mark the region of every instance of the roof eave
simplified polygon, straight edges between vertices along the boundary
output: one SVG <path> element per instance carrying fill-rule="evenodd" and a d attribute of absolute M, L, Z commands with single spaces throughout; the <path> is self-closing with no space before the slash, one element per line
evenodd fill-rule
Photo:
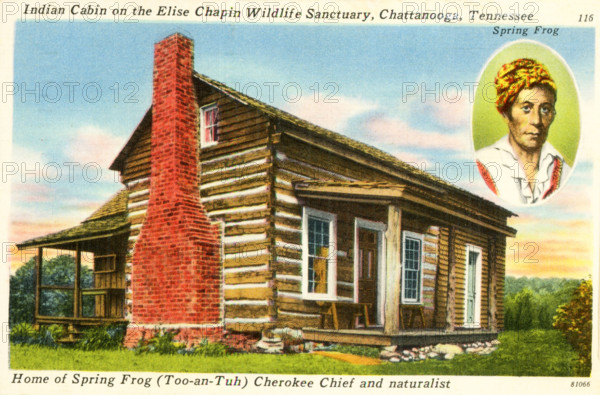
<path fill-rule="evenodd" d="M 416 189 L 401 185 L 396 186 L 386 185 L 377 185 L 373 183 L 356 184 L 350 183 L 328 183 L 304 181 L 299 181 L 294 183 L 295 192 L 299 197 L 307 199 L 324 199 L 388 205 L 404 201 L 413 203 L 425 208 L 454 217 L 462 221 L 486 228 L 509 237 L 516 237 L 516 230 L 503 223 L 491 223 L 485 217 L 453 208 L 447 201 L 431 199 L 421 193 Z"/>
<path fill-rule="evenodd" d="M 512 217 L 518 215 L 484 198 L 462 189 L 448 185 L 441 180 L 434 180 L 430 178 L 426 178 L 417 174 L 405 174 L 406 170 L 391 166 L 384 161 L 374 156 L 368 154 L 352 147 L 348 147 L 344 146 L 344 148 L 359 154 L 363 157 L 376 162 L 379 164 L 378 169 L 409 182 L 439 193 L 446 193 L 450 190 L 470 199 L 476 199 L 484 203 L 488 209 L 498 212 L 499 215 L 505 218 Z M 294 124 L 287 120 L 277 119 L 285 125 L 290 125 L 307 133 L 311 133 L 311 131 Z M 281 132 L 293 138 L 298 138 L 298 136 L 293 134 L 288 129 L 282 128 Z M 337 146 L 341 146 L 344 144 L 333 140 L 330 142 Z M 304 139 L 302 141 L 312 144 L 318 144 Z M 434 185 L 426 181 L 435 183 Z"/>
<path fill-rule="evenodd" d="M 43 247 L 51 247 L 56 248 L 78 242 L 107 238 L 120 235 L 129 232 L 129 226 L 125 223 L 124 225 L 109 231 L 105 231 L 88 234 L 90 235 L 68 238 L 58 238 L 53 240 L 35 241 L 41 238 L 36 238 L 25 241 L 16 245 L 18 249 L 36 248 Z M 48 237 L 52 235 L 42 236 L 43 237 Z"/>

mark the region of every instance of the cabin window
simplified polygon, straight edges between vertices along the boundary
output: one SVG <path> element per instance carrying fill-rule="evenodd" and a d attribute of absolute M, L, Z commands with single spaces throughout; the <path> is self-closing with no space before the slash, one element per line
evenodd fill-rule
<path fill-rule="evenodd" d="M 218 108 L 216 104 L 212 104 L 201 108 L 201 147 L 204 147 L 216 144 L 218 142 L 219 134 L 218 126 L 219 118 Z"/>
<path fill-rule="evenodd" d="M 336 271 L 336 257 L 337 253 L 336 234 L 336 216 L 333 214 L 305 207 L 303 211 L 303 266 L 302 275 L 303 297 L 309 299 L 335 299 Z"/>
<path fill-rule="evenodd" d="M 106 255 L 94 255 L 94 274 L 105 273 L 110 273 L 116 271 L 116 254 L 110 254 Z"/>
<path fill-rule="evenodd" d="M 423 247 L 423 234 L 405 231 L 403 232 L 402 271 L 402 304 L 418 304 L 422 303 L 422 269 Z"/>

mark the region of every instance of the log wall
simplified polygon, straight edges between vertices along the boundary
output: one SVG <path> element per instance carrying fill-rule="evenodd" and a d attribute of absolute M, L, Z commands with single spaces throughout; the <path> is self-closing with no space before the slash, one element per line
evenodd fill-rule
<path fill-rule="evenodd" d="M 272 175 L 272 162 L 269 141 L 269 120 L 259 112 L 207 87 L 197 86 L 198 108 L 214 103 L 218 105 L 220 118 L 218 143 L 201 149 L 200 158 L 201 200 L 211 220 L 222 224 L 223 236 L 222 248 L 224 279 L 224 319 L 227 326 L 243 330 L 256 330 L 273 320 L 273 275 L 270 269 L 270 224 L 268 219 L 271 206 L 270 190 L 267 186 Z M 125 160 L 121 178 L 129 190 L 128 208 L 131 230 L 125 262 L 127 318 L 131 319 L 131 275 L 132 271 L 131 260 L 136 241 L 142 229 L 148 203 L 150 180 L 150 149 L 151 125 L 147 126 Z"/>
<path fill-rule="evenodd" d="M 489 246 L 489 235 L 465 228 L 456 228 L 455 256 L 456 262 L 455 272 L 456 276 L 456 289 L 454 301 L 455 318 L 454 323 L 455 327 L 463 327 L 465 318 L 466 266 L 467 262 L 466 249 L 467 243 L 481 248 L 482 258 L 480 299 L 481 298 L 480 320 L 479 324 L 483 328 L 489 328 L 488 309 L 488 300 L 489 260 L 488 256 Z M 440 242 L 439 247 L 440 251 L 436 285 L 438 291 L 435 298 L 436 311 L 435 316 L 435 327 L 444 328 L 447 303 L 449 248 L 448 244 L 449 232 L 448 227 L 441 227 L 440 232 Z M 496 272 L 496 305 L 498 321 L 498 329 L 503 327 L 504 268 L 504 253 L 506 244 L 504 238 L 496 238 L 496 253 L 497 257 Z"/>
<path fill-rule="evenodd" d="M 217 103 L 220 117 L 218 144 L 201 149 L 201 200 L 211 220 L 221 222 L 223 231 L 224 317 L 227 328 L 237 330 L 257 330 L 274 325 L 294 327 L 318 326 L 319 317 L 317 303 L 302 300 L 301 282 L 302 252 L 302 203 L 295 195 L 292 182 L 306 180 L 398 182 L 397 178 L 387 173 L 360 165 L 343 156 L 330 153 L 282 134 L 271 120 L 255 109 L 240 103 L 208 86 L 197 84 L 198 106 Z M 445 223 L 421 219 L 416 215 L 403 216 L 403 229 L 424 233 L 423 298 L 427 327 L 443 327 L 446 310 L 446 295 L 448 276 L 448 231 Z M 129 190 L 128 210 L 132 226 L 125 263 L 126 283 L 126 305 L 131 306 L 131 255 L 145 218 L 150 181 L 150 127 L 148 125 L 125 160 L 121 178 Z M 352 300 L 354 293 L 354 212 L 362 218 L 386 223 L 385 206 L 314 202 L 308 206 L 338 214 L 337 293 L 341 300 Z M 465 243 L 481 246 L 483 254 L 481 326 L 487 325 L 487 243 L 486 238 L 463 230 L 457 233 L 457 284 L 455 325 L 462 326 L 464 318 Z M 505 242 L 500 237 L 496 249 L 498 256 L 498 279 L 503 280 Z M 498 327 L 502 327 L 503 305 L 503 281 L 499 281 L 497 301 Z M 130 318 L 131 310 L 126 308 L 126 318 Z"/>
<path fill-rule="evenodd" d="M 422 269 L 422 288 L 422 302 L 424 309 L 425 323 L 425 327 L 430 328 L 435 327 L 436 300 L 437 296 L 436 289 L 436 284 L 438 281 L 438 266 L 440 259 L 440 248 L 439 244 L 440 234 L 440 226 L 428 219 L 419 218 L 413 214 L 404 214 L 402 221 L 402 230 L 414 232 L 423 235 L 424 242 L 423 246 Z M 409 312 L 405 312 L 404 320 L 405 324 L 409 322 Z"/>
<path fill-rule="evenodd" d="M 301 142 L 284 136 L 276 147 L 274 168 L 276 197 L 275 206 L 275 236 L 277 243 L 274 268 L 277 281 L 277 300 L 278 323 L 294 327 L 312 326 L 318 323 L 318 307 L 315 302 L 303 300 L 301 288 L 301 268 L 302 264 L 301 249 L 302 240 L 301 226 L 302 204 L 337 215 L 337 241 L 338 245 L 337 262 L 337 294 L 339 299 L 352 301 L 354 294 L 354 221 L 357 217 L 387 224 L 387 206 L 326 201 L 313 199 L 307 202 L 300 202 L 294 195 L 292 182 L 315 179 L 334 181 L 377 181 L 390 182 L 398 181 L 388 174 L 358 165 L 344 157 L 325 152 Z M 403 215 L 402 228 L 424 234 L 423 297 L 427 327 L 432 327 L 435 321 L 436 295 L 435 289 L 438 273 L 439 248 L 438 244 L 440 229 L 437 224 L 414 215 Z"/>

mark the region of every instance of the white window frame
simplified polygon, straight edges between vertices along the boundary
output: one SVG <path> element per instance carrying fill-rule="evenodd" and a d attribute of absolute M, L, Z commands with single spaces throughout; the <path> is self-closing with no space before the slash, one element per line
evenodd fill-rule
<path fill-rule="evenodd" d="M 218 107 L 216 103 L 211 103 L 211 104 L 204 106 L 200 108 L 200 144 L 201 148 L 207 147 L 218 144 L 218 129 L 219 129 L 218 125 L 219 121 L 218 122 L 219 111 Z M 206 127 L 209 126 L 205 124 L 205 114 L 207 111 L 216 109 L 217 113 L 217 140 L 206 142 Z"/>
<path fill-rule="evenodd" d="M 312 300 L 337 300 L 337 215 L 308 207 L 303 207 L 302 220 L 302 293 L 303 299 Z M 308 292 L 308 277 L 309 255 L 309 234 L 308 223 L 309 217 L 312 217 L 329 222 L 329 241 L 330 247 L 329 256 L 327 259 L 327 293 Z"/>
<path fill-rule="evenodd" d="M 482 248 L 478 246 L 470 244 L 466 244 L 465 253 L 465 279 L 464 302 L 464 327 L 471 328 L 479 328 L 481 325 L 481 303 L 482 281 L 482 274 L 483 252 Z M 474 309 L 474 323 L 467 323 L 468 318 L 467 313 L 468 296 L 467 294 L 469 287 L 468 264 L 470 251 L 478 252 L 478 259 L 476 263 L 476 284 L 475 291 L 476 293 Z"/>
<path fill-rule="evenodd" d="M 385 248 L 384 235 L 387 229 L 386 224 L 356 217 L 354 227 L 354 276 L 353 280 L 354 288 L 354 302 L 359 303 L 359 258 L 358 254 L 359 248 L 359 228 L 366 229 L 377 232 L 377 252 L 378 256 L 377 265 L 378 274 L 377 295 L 377 306 L 372 307 L 377 309 L 376 320 L 378 325 L 382 324 L 384 320 L 385 292 L 385 284 L 386 278 L 385 274 L 384 259 L 386 252 Z"/>
<path fill-rule="evenodd" d="M 419 233 L 408 231 L 402 231 L 402 273 L 400 291 L 401 289 L 401 303 L 406 304 L 423 305 L 423 273 L 424 251 L 424 235 Z M 406 264 L 405 259 L 406 255 L 405 251 L 406 243 L 407 238 L 415 239 L 420 241 L 421 251 L 420 251 L 419 274 L 419 294 L 418 299 L 409 299 L 405 297 L 405 291 L 404 287 L 406 276 Z"/>

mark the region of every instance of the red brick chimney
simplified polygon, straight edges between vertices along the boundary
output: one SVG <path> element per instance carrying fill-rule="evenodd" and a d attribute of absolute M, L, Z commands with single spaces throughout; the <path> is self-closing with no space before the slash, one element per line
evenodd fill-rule
<path fill-rule="evenodd" d="M 192 77 L 193 71 L 193 41 L 178 33 L 166 38 L 155 45 L 154 63 L 151 146 L 151 175 L 148 208 L 141 232 L 134 248 L 132 267 L 132 316 L 134 325 L 148 326 L 163 324 L 169 327 L 200 328 L 220 327 L 222 320 L 222 273 L 220 259 L 220 233 L 216 225 L 211 224 L 201 203 L 199 192 L 199 164 L 198 109 Z"/>

